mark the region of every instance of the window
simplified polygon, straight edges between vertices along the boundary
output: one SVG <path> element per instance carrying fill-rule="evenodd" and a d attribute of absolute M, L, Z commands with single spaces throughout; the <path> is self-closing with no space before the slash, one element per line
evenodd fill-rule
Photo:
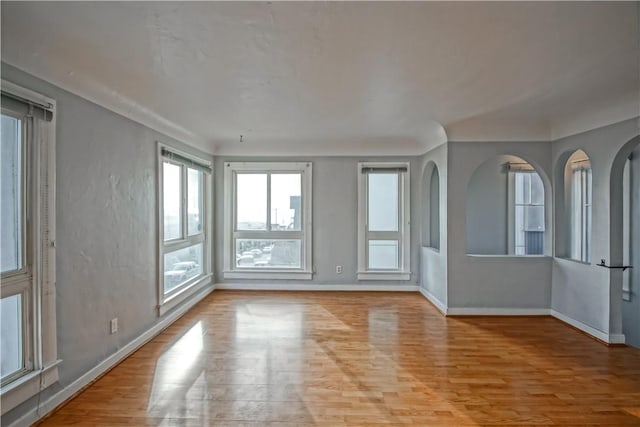
<path fill-rule="evenodd" d="M 410 280 L 409 255 L 409 163 L 359 163 L 358 168 L 358 248 L 358 280 Z"/>
<path fill-rule="evenodd" d="M 422 184 L 422 246 L 432 248 L 438 250 L 440 245 L 440 184 L 438 168 L 433 161 L 428 162 L 423 171 Z"/>
<path fill-rule="evenodd" d="M 587 155 L 581 150 L 577 150 L 568 160 L 567 165 L 570 175 L 571 185 L 570 236 L 571 258 L 577 260 L 584 262 L 590 262 L 591 256 L 591 242 L 592 184 L 592 173 L 590 161 Z"/>
<path fill-rule="evenodd" d="M 225 278 L 247 278 L 312 279 L 311 253 L 311 191 L 312 165 L 308 163 L 225 163 Z"/>
<path fill-rule="evenodd" d="M 544 222 L 544 188 L 543 183 L 540 177 L 534 170 L 530 171 L 522 171 L 514 172 L 514 188 L 515 192 L 514 197 L 515 202 L 514 213 L 514 223 L 515 227 L 514 234 L 514 251 L 515 255 L 542 255 L 544 250 L 544 233 L 545 229 Z"/>
<path fill-rule="evenodd" d="M 55 192 L 54 169 L 55 165 L 54 116 L 55 102 L 40 95 L 2 80 L 2 93 L 0 171 L 0 228 L 1 236 L 0 259 L 0 395 L 3 414 L 58 380 L 55 314 Z"/>
<path fill-rule="evenodd" d="M 209 226 L 212 222 L 210 218 L 210 191 L 211 165 L 208 161 L 194 157 L 165 146 L 159 145 L 160 154 L 161 212 L 162 223 L 160 229 L 160 238 L 161 276 L 159 293 L 160 297 L 160 314 L 164 313 L 189 296 L 210 283 L 211 276 L 211 240 Z"/>

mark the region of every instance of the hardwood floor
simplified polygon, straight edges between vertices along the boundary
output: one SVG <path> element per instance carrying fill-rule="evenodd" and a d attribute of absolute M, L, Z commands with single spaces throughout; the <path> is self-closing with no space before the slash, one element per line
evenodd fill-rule
<path fill-rule="evenodd" d="M 129 425 L 195 426 L 376 425 L 412 424 L 421 426 L 524 425 L 640 425 L 640 350 L 622 347 L 610 349 L 550 317 L 527 318 L 507 317 L 444 318 L 418 293 L 266 292 L 216 291 L 180 320 L 46 420 L 43 425 L 93 425 L 106 426 Z"/>

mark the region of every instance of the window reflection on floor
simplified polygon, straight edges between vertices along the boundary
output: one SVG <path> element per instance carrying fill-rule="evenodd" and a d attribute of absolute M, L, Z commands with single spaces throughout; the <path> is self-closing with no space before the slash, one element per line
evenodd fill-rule
<path fill-rule="evenodd" d="M 299 338 L 302 334 L 303 307 L 295 304 L 274 305 L 270 304 L 247 304 L 236 311 L 236 341 L 248 339 L 289 338 Z"/>
<path fill-rule="evenodd" d="M 187 399 L 186 394 L 202 375 L 206 361 L 201 356 L 203 345 L 203 336 L 204 330 L 202 320 L 198 322 L 168 348 L 157 360 L 152 387 L 147 410 L 150 416 L 167 416 L 167 410 L 180 410 L 179 406 L 175 404 L 180 395 L 184 395 L 183 399 L 186 403 Z"/>

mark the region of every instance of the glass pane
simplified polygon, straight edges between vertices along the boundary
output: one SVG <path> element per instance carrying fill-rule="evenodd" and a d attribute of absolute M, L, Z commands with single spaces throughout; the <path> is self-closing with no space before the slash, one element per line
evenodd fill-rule
<path fill-rule="evenodd" d="M 301 240 L 297 239 L 288 240 L 278 239 L 274 240 L 266 239 L 236 239 L 236 266 L 242 268 L 302 268 L 301 254 Z"/>
<path fill-rule="evenodd" d="M 201 275 L 203 271 L 202 266 L 203 243 L 195 245 L 172 252 L 164 254 L 164 292 L 166 293 L 194 278 Z"/>
<path fill-rule="evenodd" d="M 398 240 L 370 240 L 368 246 L 368 269 L 398 269 Z"/>
<path fill-rule="evenodd" d="M 581 169 L 575 169 L 572 174 L 572 193 L 571 216 L 571 258 L 579 260 L 583 260 L 583 255 L 582 251 L 583 247 L 583 220 L 582 216 L 583 202 L 582 192 L 583 184 L 583 174 Z"/>
<path fill-rule="evenodd" d="M 526 206 L 525 217 L 525 222 L 524 226 L 525 231 L 544 231 L 544 206 L 530 206 Z"/>
<path fill-rule="evenodd" d="M 168 162 L 163 162 L 163 202 L 164 224 L 164 241 L 182 238 L 181 207 L 181 166 L 176 165 Z"/>
<path fill-rule="evenodd" d="M 373 231 L 398 231 L 398 183 L 399 175 L 388 173 L 370 173 L 368 176 L 368 230 Z"/>
<path fill-rule="evenodd" d="M 531 203 L 540 205 L 544 203 L 544 186 L 539 174 L 535 173 L 530 173 L 531 189 Z"/>
<path fill-rule="evenodd" d="M 586 184 L 587 186 L 585 191 L 586 195 L 585 198 L 586 196 L 585 204 L 591 204 L 592 202 L 592 170 L 590 169 L 585 170 L 587 182 Z"/>
<path fill-rule="evenodd" d="M 2 272 L 14 271 L 22 268 L 22 187 L 21 183 L 22 171 L 22 153 L 21 121 L 9 116 L 2 115 L 1 120 L 0 187 L 0 225 L 1 235 L 0 258 L 0 267 Z"/>
<path fill-rule="evenodd" d="M 301 230 L 301 182 L 302 178 L 300 173 L 294 174 L 271 174 L 271 230 Z"/>
<path fill-rule="evenodd" d="M 237 194 L 236 195 L 236 222 L 238 230 L 266 230 L 267 216 L 267 174 L 249 174 L 243 173 L 236 175 Z"/>
<path fill-rule="evenodd" d="M 515 172 L 515 204 L 525 204 L 526 202 L 524 194 L 525 194 L 525 188 L 526 184 L 525 182 L 525 178 L 527 174 L 523 173 L 519 173 Z"/>
<path fill-rule="evenodd" d="M 524 246 L 524 235 L 525 213 L 525 206 L 515 206 L 515 247 Z"/>
<path fill-rule="evenodd" d="M 12 296 L 0 299 L 0 376 L 3 378 L 20 370 L 24 367 L 23 354 L 23 345 L 22 296 L 20 293 Z"/>
<path fill-rule="evenodd" d="M 187 194 L 188 234 L 189 236 L 198 234 L 202 232 L 203 196 L 203 185 L 204 173 L 194 169 L 188 168 L 187 177 Z"/>

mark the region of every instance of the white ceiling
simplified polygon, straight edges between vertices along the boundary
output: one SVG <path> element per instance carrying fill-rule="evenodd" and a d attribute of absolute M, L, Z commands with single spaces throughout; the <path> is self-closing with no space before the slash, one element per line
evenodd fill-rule
<path fill-rule="evenodd" d="M 16 3 L 2 1 L 2 60 L 70 91 L 214 154 L 416 154 L 449 140 L 546 140 L 638 115 L 640 61 L 638 43 L 638 3 L 396 3 L 289 2 L 185 3 L 118 2 Z"/>

